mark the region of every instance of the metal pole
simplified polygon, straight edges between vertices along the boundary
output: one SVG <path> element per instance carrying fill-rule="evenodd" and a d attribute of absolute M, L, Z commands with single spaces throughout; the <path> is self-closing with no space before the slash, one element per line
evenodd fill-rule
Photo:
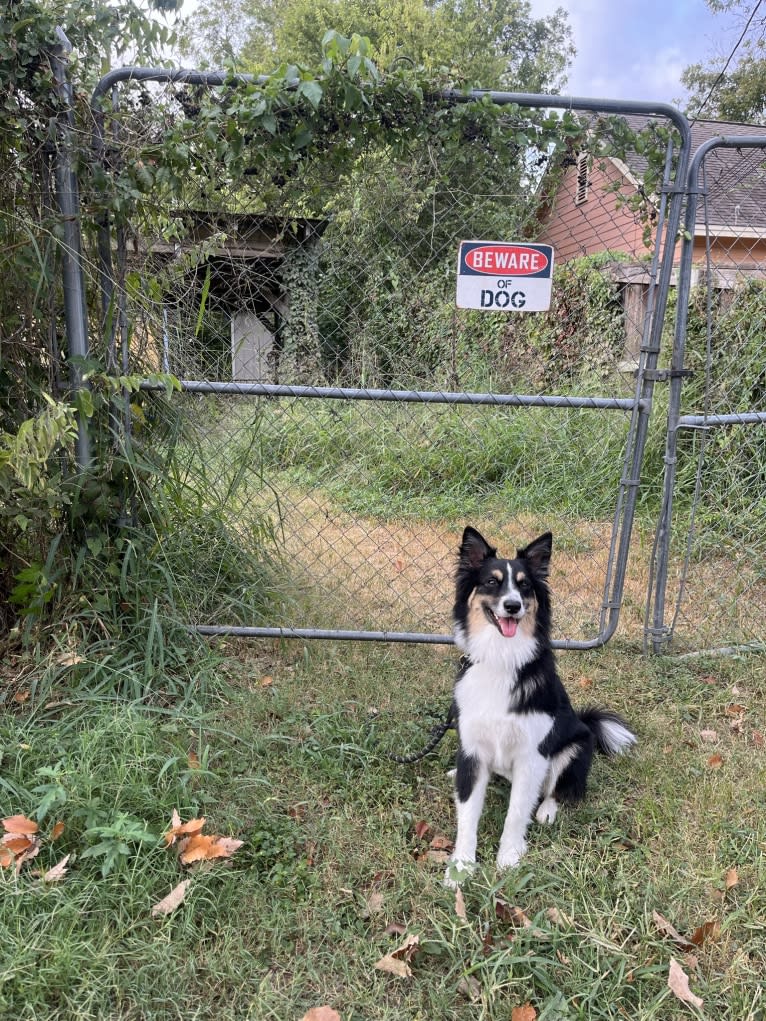
<path fill-rule="evenodd" d="M 82 366 L 75 361 L 87 357 L 89 350 L 86 299 L 82 255 L 78 181 L 73 168 L 72 139 L 74 124 L 72 88 L 67 78 L 67 63 L 72 47 L 62 29 L 57 26 L 56 33 L 59 43 L 51 55 L 55 93 L 59 101 L 55 163 L 56 197 L 62 220 L 63 237 L 62 254 L 62 276 L 65 320 L 70 362 L 70 385 L 73 392 L 85 389 Z M 90 440 L 86 420 L 78 411 L 78 434 L 76 442 L 76 463 L 79 470 L 86 470 L 91 464 Z"/>

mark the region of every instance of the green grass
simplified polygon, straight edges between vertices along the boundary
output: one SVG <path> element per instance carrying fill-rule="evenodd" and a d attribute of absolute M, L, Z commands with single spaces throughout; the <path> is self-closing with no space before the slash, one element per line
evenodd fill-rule
<path fill-rule="evenodd" d="M 448 734 L 437 753 L 411 768 L 394 765 L 385 755 L 417 747 L 449 698 L 455 656 L 450 650 L 346 644 L 229 645 L 207 700 L 160 712 L 60 693 L 54 704 L 23 705 L 0 720 L 0 798 L 4 812 L 43 813 L 41 829 L 46 838 L 58 818 L 67 829 L 16 877 L 6 868 L 0 875 L 0 1016 L 17 1018 L 300 1019 L 311 1006 L 331 1004 L 345 1021 L 399 1021 L 404 1018 L 508 1019 L 514 1006 L 530 1002 L 543 1019 L 754 1019 L 763 1017 L 766 817 L 763 811 L 766 757 L 753 735 L 766 732 L 766 664 L 762 658 L 678 662 L 640 659 L 629 646 L 561 657 L 562 671 L 576 702 L 604 702 L 626 713 L 640 733 L 639 749 L 626 759 L 597 761 L 587 802 L 562 811 L 552 829 L 532 826 L 529 854 L 515 872 L 498 877 L 492 865 L 508 792 L 499 784 L 491 789 L 479 839 L 484 865 L 465 888 L 466 921 L 457 916 L 454 895 L 441 886 L 443 865 L 421 858 L 434 834 L 454 835 L 449 768 L 455 737 Z M 149 909 L 182 878 L 180 867 L 160 839 L 174 807 L 186 818 L 204 813 L 209 829 L 245 840 L 229 866 L 214 864 L 194 870 L 186 901 L 168 918 L 152 919 Z M 686 935 L 706 921 L 718 920 L 721 933 L 695 951 L 696 965 L 657 931 L 651 917 L 655 909 Z M 411 979 L 394 978 L 373 967 L 403 939 L 386 931 L 393 923 L 421 937 Z M 104 856 L 83 856 L 109 824 L 152 835 L 149 841 L 128 840 L 104 876 Z M 701 1012 L 678 1003 L 665 985 L 671 955 L 684 967 L 704 1005 Z M 32 871 L 48 867 L 70 852 L 70 871 L 62 883 L 45 887 Z M 533 925 L 519 929 L 497 913 L 498 898 L 523 910 Z M 725 891 L 725 873 L 736 867 L 738 883 Z M 701 730 L 716 730 L 715 745 L 701 739 Z M 415 834 L 421 820 L 431 827 L 425 838 Z"/>

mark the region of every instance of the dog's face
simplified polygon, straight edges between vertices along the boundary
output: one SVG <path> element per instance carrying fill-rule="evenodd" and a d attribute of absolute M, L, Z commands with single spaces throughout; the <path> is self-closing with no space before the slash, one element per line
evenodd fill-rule
<path fill-rule="evenodd" d="M 517 553 L 514 559 L 498 558 L 497 553 L 475 529 L 467 527 L 464 532 L 460 550 L 456 582 L 456 598 L 454 614 L 458 640 L 463 646 L 488 628 L 503 640 L 511 641 L 517 637 L 534 638 L 542 600 L 547 605 L 547 580 L 552 547 L 552 533 L 545 533 Z"/>

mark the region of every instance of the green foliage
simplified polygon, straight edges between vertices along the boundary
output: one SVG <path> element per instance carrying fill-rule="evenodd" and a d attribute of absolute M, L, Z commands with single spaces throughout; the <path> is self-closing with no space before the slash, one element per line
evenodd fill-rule
<path fill-rule="evenodd" d="M 225 4 L 201 3 L 186 44 L 199 60 L 200 55 L 215 64 L 233 59 L 239 68 L 268 74 L 282 61 L 316 64 L 323 56 L 319 45 L 328 31 L 334 30 L 347 37 L 360 36 L 370 39 L 370 55 L 387 74 L 402 63 L 426 68 L 430 73 L 443 69 L 460 85 L 534 92 L 556 92 L 563 86 L 567 66 L 574 53 L 568 21 L 561 8 L 544 17 L 535 17 L 527 0 L 494 0 L 490 3 L 467 2 L 432 5 L 419 0 L 409 0 L 393 5 L 387 0 L 362 5 L 358 0 L 330 0 L 319 5 L 309 0 L 293 0 L 277 5 L 257 0 L 227 0 Z"/>

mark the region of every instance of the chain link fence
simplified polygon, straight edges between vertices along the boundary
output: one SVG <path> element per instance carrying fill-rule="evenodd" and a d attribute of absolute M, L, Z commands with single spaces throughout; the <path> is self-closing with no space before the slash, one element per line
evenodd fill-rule
<path fill-rule="evenodd" d="M 151 197 L 130 220 L 102 224 L 100 280 L 111 362 L 123 373 L 172 373 L 183 381 L 182 404 L 188 473 L 202 476 L 211 502 L 241 537 L 269 535 L 279 564 L 268 607 L 256 614 L 214 604 L 205 590 L 183 610 L 202 631 L 448 641 L 454 560 L 463 526 L 471 522 L 508 555 L 546 528 L 554 531 L 555 636 L 560 647 L 591 647 L 609 639 L 622 611 L 630 630 L 640 630 L 651 517 L 638 493 L 646 451 L 658 462 L 662 438 L 651 434 L 648 424 L 682 199 L 675 181 L 684 175 L 689 146 L 683 118 L 667 107 L 582 102 L 582 110 L 560 97 L 444 94 L 444 111 L 462 110 L 463 145 L 449 150 L 427 134 L 395 148 L 374 143 L 360 149 L 341 175 L 324 175 L 321 162 L 296 168 L 294 175 L 229 174 L 212 163 L 194 178 L 185 206 L 163 207 L 162 176 L 179 171 L 162 163 L 158 139 L 180 121 L 187 125 L 186 152 L 209 123 L 209 109 L 252 81 L 136 68 L 108 75 L 94 97 L 98 157 L 105 177 L 151 171 Z M 530 315 L 456 309 L 457 250 L 461 239 L 551 242 L 557 257 L 551 311 Z M 545 142 L 530 143 L 530 123 L 546 123 Z M 490 104 L 495 133 L 487 135 L 480 113 Z M 142 426 L 128 413 L 128 430 Z"/>
<path fill-rule="evenodd" d="M 652 631 L 656 647 L 672 640 L 674 650 L 696 650 L 726 646 L 763 646 L 766 639 L 766 339 L 764 329 L 766 306 L 766 138 L 751 134 L 756 129 L 737 125 L 720 125 L 726 136 L 707 140 L 697 149 L 690 168 L 686 236 L 682 258 L 679 302 L 682 307 L 676 335 L 675 364 L 679 373 L 669 418 L 667 470 L 656 563 L 659 589 Z"/>

